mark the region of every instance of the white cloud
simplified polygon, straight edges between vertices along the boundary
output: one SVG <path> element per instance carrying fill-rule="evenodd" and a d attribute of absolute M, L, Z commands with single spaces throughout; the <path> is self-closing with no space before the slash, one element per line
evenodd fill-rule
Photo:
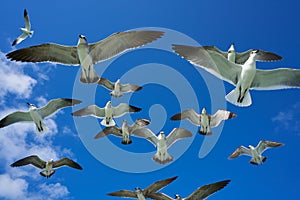
<path fill-rule="evenodd" d="M 9 175 L 5 174 L 4 175 L 0 175 L 0 197 L 4 198 L 5 199 L 24 199 L 25 195 L 26 197 L 26 192 L 28 188 L 28 183 L 24 180 L 19 178 L 15 179 L 12 179 Z"/>
<path fill-rule="evenodd" d="M 69 192 L 67 188 L 59 183 L 53 184 L 48 184 L 44 183 L 40 185 L 39 184 L 40 191 L 43 195 L 49 197 L 51 199 L 61 199 L 67 196 L 68 196 Z"/>

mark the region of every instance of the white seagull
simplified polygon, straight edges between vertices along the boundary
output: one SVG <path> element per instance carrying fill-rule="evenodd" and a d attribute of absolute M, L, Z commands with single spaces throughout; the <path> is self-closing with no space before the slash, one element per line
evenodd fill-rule
<path fill-rule="evenodd" d="M 170 178 L 164 180 L 158 181 L 152 184 L 145 189 L 143 191 L 141 188 L 137 187 L 136 186 L 135 191 L 126 190 L 122 190 L 114 192 L 107 194 L 107 195 L 111 196 L 115 196 L 127 198 L 134 198 L 140 200 L 146 200 L 150 194 L 154 193 L 160 190 L 165 187 L 176 179 L 177 179 L 177 176 Z"/>
<path fill-rule="evenodd" d="M 205 185 L 197 189 L 191 194 L 187 197 L 186 198 L 182 198 L 180 195 L 176 194 L 174 199 L 163 193 L 151 193 L 149 196 L 149 198 L 157 200 L 203 200 L 205 199 L 214 193 L 224 188 L 230 181 L 231 180 L 226 180 L 222 181 Z"/>
<path fill-rule="evenodd" d="M 167 149 L 175 142 L 180 139 L 190 137 L 192 136 L 192 133 L 182 128 L 174 128 L 168 136 L 166 137 L 163 131 L 161 131 L 157 137 L 150 129 L 143 128 L 134 131 L 133 134 L 144 138 L 148 140 L 150 142 L 157 148 L 157 152 L 156 153 L 152 159 L 157 162 L 161 164 L 165 164 L 170 162 L 173 161 L 173 157 L 167 152 Z"/>
<path fill-rule="evenodd" d="M 79 35 L 77 46 L 66 46 L 48 43 L 21 49 L 11 52 L 6 55 L 8 59 L 24 62 L 50 62 L 59 63 L 65 65 L 73 65 L 82 67 L 82 71 L 80 79 L 82 83 L 94 83 L 100 80 L 94 68 L 94 64 L 106 60 L 130 49 L 136 48 L 151 42 L 163 36 L 164 32 L 141 30 L 139 31 L 118 32 L 98 42 L 89 45 L 85 36 Z"/>
<path fill-rule="evenodd" d="M 266 161 L 267 157 L 266 156 L 262 156 L 262 154 L 265 150 L 269 148 L 273 148 L 278 147 L 283 145 L 283 143 L 269 141 L 265 140 L 261 140 L 257 146 L 255 147 L 254 147 L 251 145 L 249 145 L 249 148 L 247 148 L 243 146 L 238 147 L 229 157 L 230 159 L 238 157 L 241 155 L 246 155 L 252 157 L 250 161 L 248 161 L 252 164 L 257 165 L 262 164 Z"/>
<path fill-rule="evenodd" d="M 115 122 L 113 118 L 120 117 L 127 113 L 134 112 L 138 112 L 142 109 L 123 103 L 122 103 L 115 107 L 113 107 L 111 101 L 107 101 L 105 108 L 101 108 L 95 105 L 91 105 L 72 113 L 73 116 L 92 116 L 98 118 L 102 118 L 101 125 L 109 127 L 111 126 L 115 126 Z"/>
<path fill-rule="evenodd" d="M 138 91 L 142 89 L 142 87 L 137 85 L 131 84 L 121 84 L 119 78 L 116 82 L 112 82 L 107 79 L 103 78 L 99 78 L 101 79 L 97 83 L 112 91 L 111 93 L 110 91 L 110 95 L 114 97 L 118 98 L 123 96 L 123 93 L 129 92 L 133 92 Z"/>
<path fill-rule="evenodd" d="M 122 144 L 131 144 L 132 142 L 131 138 L 130 140 L 130 135 L 136 130 L 146 126 L 150 123 L 150 121 L 146 119 L 137 119 L 130 127 L 127 123 L 127 120 L 123 120 L 123 123 L 121 128 L 115 126 L 107 127 L 97 134 L 94 138 L 95 139 L 101 138 L 109 135 L 110 134 L 114 135 L 118 137 L 122 137 Z"/>
<path fill-rule="evenodd" d="M 251 51 L 255 50 L 254 49 L 250 49 L 246 51 L 239 53 L 235 51 L 235 48 L 233 42 L 227 52 L 221 50 L 214 46 L 203 46 L 204 49 L 216 52 L 220 54 L 224 57 L 230 61 L 234 63 L 240 64 L 244 64 L 248 59 L 250 55 Z M 267 61 L 277 61 L 282 59 L 282 57 L 278 55 L 277 56 L 276 58 L 274 55 L 274 60 L 264 60 Z M 260 51 L 262 54 L 266 51 L 261 50 Z M 263 59 L 262 61 L 264 61 Z"/>
<path fill-rule="evenodd" d="M 38 108 L 33 104 L 27 103 L 29 106 L 29 110 L 28 112 L 18 111 L 12 113 L 0 120 L 0 128 L 2 128 L 11 124 L 18 122 L 33 122 L 35 123 L 37 132 L 44 132 L 48 130 L 48 129 L 45 124 L 44 125 L 43 119 L 50 116 L 55 113 L 59 110 L 65 107 L 72 106 L 73 106 L 82 102 L 80 100 L 64 98 L 57 98 L 59 99 L 54 99 L 48 102 L 44 107 Z"/>
<path fill-rule="evenodd" d="M 174 120 L 180 120 L 187 119 L 191 121 L 194 125 L 201 126 L 199 133 L 202 135 L 211 135 L 212 133 L 210 128 L 217 127 L 221 122 L 221 121 L 233 118 L 237 116 L 236 114 L 225 110 L 219 110 L 213 115 L 211 115 L 207 114 L 206 110 L 204 107 L 201 114 L 196 113 L 193 109 L 183 111 L 183 112 L 176 114 L 169 119 Z"/>
<path fill-rule="evenodd" d="M 236 64 L 228 60 L 218 53 L 211 51 L 207 51 L 201 47 L 196 47 L 180 45 L 173 45 L 173 50 L 179 55 L 186 59 L 191 63 L 204 69 L 217 77 L 234 85 L 235 89 L 225 96 L 226 100 L 237 106 L 249 106 L 253 103 L 248 89 L 265 90 L 272 90 L 290 88 L 300 88 L 300 70 L 288 68 L 281 68 L 270 70 L 262 70 L 256 69 L 256 61 L 276 60 L 277 55 L 269 52 L 262 52 L 259 50 L 255 50 L 251 51 L 249 58 L 243 65 Z"/>
<path fill-rule="evenodd" d="M 58 168 L 64 166 L 68 166 L 77 169 L 82 170 L 82 168 L 79 164 L 68 158 L 63 158 L 56 161 L 55 161 L 52 159 L 48 160 L 50 161 L 45 161 L 41 159 L 36 155 L 32 155 L 19 160 L 10 165 L 12 166 L 10 167 L 17 167 L 31 164 L 32 165 L 36 167 L 44 170 L 40 172 L 40 176 L 41 175 L 47 178 L 51 177 L 55 172 L 54 168 Z"/>
<path fill-rule="evenodd" d="M 29 19 L 28 13 L 27 12 L 25 8 L 24 11 L 24 16 L 25 24 L 25 28 L 20 28 L 20 29 L 23 33 L 16 39 L 13 41 L 12 46 L 16 45 L 23 41 L 24 40 L 29 36 L 32 37 L 32 36 L 34 32 L 35 31 L 29 30 L 31 29 L 31 25 Z"/>

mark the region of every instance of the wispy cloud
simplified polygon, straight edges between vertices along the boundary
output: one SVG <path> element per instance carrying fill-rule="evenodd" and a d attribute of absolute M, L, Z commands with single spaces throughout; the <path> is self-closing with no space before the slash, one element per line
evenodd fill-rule
<path fill-rule="evenodd" d="M 276 126 L 276 132 L 283 131 L 287 132 L 286 131 L 300 135 L 300 117 L 299 119 L 300 113 L 300 102 L 298 102 L 293 105 L 285 110 L 280 112 L 274 117 L 272 119 L 273 122 L 277 123 Z"/>

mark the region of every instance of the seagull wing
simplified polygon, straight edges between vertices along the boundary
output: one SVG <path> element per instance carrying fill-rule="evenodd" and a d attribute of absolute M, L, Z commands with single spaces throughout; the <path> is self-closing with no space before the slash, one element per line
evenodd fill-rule
<path fill-rule="evenodd" d="M 194 124 L 199 126 L 200 124 L 201 118 L 201 114 L 196 113 L 193 109 L 189 109 L 191 110 L 186 110 L 180 113 L 176 114 L 169 119 L 174 120 L 180 120 L 187 119 L 189 120 Z"/>
<path fill-rule="evenodd" d="M 113 112 L 113 116 L 116 117 L 120 117 L 129 112 L 137 112 L 141 111 L 141 108 L 137 108 L 137 107 L 129 105 L 124 103 L 120 103 L 118 106 L 114 107 L 112 107 Z"/>
<path fill-rule="evenodd" d="M 59 99 L 54 99 L 50 101 L 49 101 L 47 105 L 39 109 L 38 110 L 42 118 L 48 117 L 49 116 L 55 113 L 59 110 L 65 107 L 73 106 L 81 103 L 81 101 L 80 100 L 64 98 L 57 98 Z"/>
<path fill-rule="evenodd" d="M 116 196 L 128 198 L 138 198 L 136 192 L 128 190 L 119 190 L 121 191 L 111 192 L 113 193 L 109 193 L 106 195 L 112 196 Z"/>
<path fill-rule="evenodd" d="M 98 118 L 102 118 L 105 117 L 105 109 L 103 108 L 99 108 L 99 107 L 95 105 L 91 105 L 89 106 L 88 106 L 72 113 L 73 116 L 93 116 Z"/>
<path fill-rule="evenodd" d="M 150 198 L 156 200 L 173 200 L 173 198 L 172 198 L 167 195 L 163 193 L 152 193 L 147 195 L 149 199 Z"/>
<path fill-rule="evenodd" d="M 108 59 L 130 49 L 136 48 L 151 42 L 163 36 L 164 32 L 154 31 L 129 31 L 127 32 L 119 32 L 112 35 L 96 43 L 92 44 L 89 45 L 90 49 L 90 53 L 94 64 L 101 61 Z"/>
<path fill-rule="evenodd" d="M 223 120 L 225 120 L 233 118 L 237 116 L 236 114 L 229 111 L 223 110 L 218 110 L 215 114 L 211 116 L 210 121 L 210 127 L 214 127 L 218 126 L 221 122 Z"/>
<path fill-rule="evenodd" d="M 231 62 L 218 53 L 211 51 L 207 51 L 201 47 L 186 46 L 182 45 L 177 45 L 173 44 L 173 50 L 180 56 L 184 58 L 194 65 L 198 66 L 202 68 L 217 77 L 230 83 L 234 85 L 236 85 L 239 79 L 242 70 L 241 66 Z"/>
<path fill-rule="evenodd" d="M 236 56 L 235 61 L 237 64 L 244 64 L 248 59 L 250 55 L 251 51 L 253 51 L 253 49 L 249 49 L 249 50 L 242 52 L 238 53 L 237 51 L 235 55 Z"/>
<path fill-rule="evenodd" d="M 28 13 L 27 12 L 25 8 L 24 10 L 24 16 L 25 26 L 28 31 L 30 31 L 31 27 L 31 26 Z"/>
<path fill-rule="evenodd" d="M 278 68 L 280 69 L 268 70 L 256 70 L 256 73 L 253 81 L 251 87 L 251 89 L 260 90 L 273 90 L 289 88 L 299 88 L 300 86 L 300 70 L 288 68 Z"/>
<path fill-rule="evenodd" d="M 174 128 L 171 132 L 166 138 L 166 143 L 167 147 L 171 146 L 174 142 L 180 139 L 190 137 L 192 136 L 192 133 L 189 131 L 182 128 Z"/>
<path fill-rule="evenodd" d="M 258 154 L 261 154 L 262 153 L 269 148 L 271 148 L 278 147 L 283 145 L 283 143 L 269 141 L 265 140 L 261 140 L 257 146 L 257 148 L 256 146 Z"/>
<path fill-rule="evenodd" d="M 16 167 L 32 164 L 32 165 L 41 169 L 44 169 L 46 166 L 46 162 L 42 160 L 37 156 L 35 155 L 31 155 L 33 156 L 29 156 L 24 158 L 17 161 L 12 164 L 11 163 L 11 167 Z"/>
<path fill-rule="evenodd" d="M 226 186 L 230 181 L 231 180 L 224 180 L 226 181 L 222 181 L 210 184 L 205 185 L 201 187 L 196 190 L 190 195 L 183 200 L 201 200 L 206 198 L 212 194 L 220 190 Z"/>
<path fill-rule="evenodd" d="M 138 91 L 142 89 L 142 87 L 137 85 L 131 84 L 125 84 L 120 86 L 122 87 L 120 88 L 121 92 L 125 92 Z"/>
<path fill-rule="evenodd" d="M 18 38 L 13 41 L 12 46 L 14 46 L 20 43 L 27 38 L 28 35 L 26 33 L 22 33 Z"/>
<path fill-rule="evenodd" d="M 51 62 L 58 63 L 66 65 L 80 65 L 80 62 L 77 53 L 77 47 L 73 46 L 66 46 L 55 44 L 40 44 L 42 45 L 33 46 L 16 50 L 7 54 L 6 57 L 13 61 L 30 62 Z"/>
<path fill-rule="evenodd" d="M 0 121 L 0 128 L 4 127 L 17 122 L 26 121 L 33 121 L 31 117 L 29 112 L 25 112 L 17 111 L 8 115 L 2 119 Z"/>
<path fill-rule="evenodd" d="M 67 166 L 77 169 L 82 170 L 82 168 L 79 164 L 68 158 L 63 158 L 59 160 L 58 160 L 53 163 L 53 168 L 57 168 L 63 166 Z"/>
<path fill-rule="evenodd" d="M 145 196 L 149 194 L 154 193 L 160 190 L 165 187 L 176 179 L 177 179 L 178 176 L 177 176 L 163 180 L 158 181 L 150 185 L 150 186 L 143 190 L 143 193 Z"/>
<path fill-rule="evenodd" d="M 157 137 L 151 130 L 146 128 L 141 128 L 143 129 L 138 129 L 132 132 L 134 133 L 131 134 L 142 137 L 146 139 L 151 142 L 154 146 L 158 146 L 157 145 L 159 141 Z"/>
<path fill-rule="evenodd" d="M 108 134 L 112 134 L 119 137 L 122 137 L 122 132 L 121 128 L 115 127 L 117 126 L 113 126 L 111 127 L 107 127 L 105 128 L 94 137 L 94 139 L 96 139 L 104 137 L 110 135 Z"/>
<path fill-rule="evenodd" d="M 110 90 L 113 90 L 114 88 L 114 83 L 105 78 L 100 78 L 99 82 L 98 80 L 98 84 L 99 84 Z"/>
<path fill-rule="evenodd" d="M 150 121 L 146 119 L 138 119 L 132 124 L 133 125 L 128 127 L 130 133 L 131 133 L 137 129 L 139 129 L 143 127 L 148 125 L 149 123 L 150 125 Z"/>
<path fill-rule="evenodd" d="M 241 155 L 247 155 L 252 157 L 251 153 L 249 149 L 243 146 L 241 146 L 237 148 L 229 157 L 230 159 L 235 158 Z"/>
<path fill-rule="evenodd" d="M 206 50 L 208 50 L 213 51 L 220 54 L 227 59 L 228 55 L 228 53 L 220 50 L 220 49 L 215 46 L 201 46 Z"/>

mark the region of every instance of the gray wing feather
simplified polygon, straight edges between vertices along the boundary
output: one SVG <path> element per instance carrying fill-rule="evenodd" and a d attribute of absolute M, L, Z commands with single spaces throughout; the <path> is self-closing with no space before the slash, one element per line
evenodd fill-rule
<path fill-rule="evenodd" d="M 142 137 L 146 139 L 151 142 L 154 146 L 157 146 L 158 142 L 159 142 L 157 137 L 151 130 L 146 128 L 141 128 L 143 129 L 138 129 L 132 132 L 134 133 L 131 134 Z"/>
<path fill-rule="evenodd" d="M 105 117 L 105 109 L 103 108 L 99 108 L 99 107 L 95 105 L 91 105 L 89 106 L 88 106 L 72 113 L 73 116 L 93 116 L 98 118 L 102 118 Z"/>
<path fill-rule="evenodd" d="M 187 60 L 194 65 L 198 66 L 202 68 L 217 77 L 230 83 L 234 85 L 236 85 L 239 79 L 242 70 L 241 66 L 231 62 L 218 53 L 211 51 L 207 51 L 201 47 L 197 47 L 180 45 L 174 45 L 173 43 L 173 50 L 179 55 Z"/>
<path fill-rule="evenodd" d="M 12 46 L 16 45 L 20 43 L 27 38 L 28 35 L 26 33 L 22 33 L 18 38 L 13 41 Z"/>
<path fill-rule="evenodd" d="M 35 155 L 31 155 L 33 156 L 29 156 L 24 158 L 17 161 L 10 165 L 13 167 L 16 167 L 32 164 L 32 165 L 41 169 L 44 169 L 46 166 L 46 162 L 42 160 L 37 156 Z"/>
<path fill-rule="evenodd" d="M 163 180 L 158 181 L 152 184 L 143 191 L 144 196 L 147 197 L 148 194 L 154 193 L 160 190 L 168 185 L 176 179 L 179 177 L 177 176 Z"/>
<path fill-rule="evenodd" d="M 278 147 L 283 145 L 282 143 L 269 141 L 265 140 L 262 140 L 262 142 L 261 140 L 257 146 L 257 151 L 260 155 L 262 153 L 269 148 L 273 148 Z"/>
<path fill-rule="evenodd" d="M 142 89 L 142 87 L 137 85 L 131 84 L 125 84 L 120 86 L 122 87 L 120 88 L 121 92 L 125 92 L 123 93 L 127 92 L 138 91 Z"/>
<path fill-rule="evenodd" d="M 196 113 L 193 109 L 189 109 L 191 110 L 186 110 L 180 113 L 176 114 L 169 119 L 174 120 L 180 120 L 187 119 L 189 120 L 194 124 L 198 126 L 202 124 L 200 124 L 201 118 L 201 114 Z"/>
<path fill-rule="evenodd" d="M 251 51 L 253 51 L 253 49 L 249 49 L 249 50 L 242 52 L 238 53 L 237 51 L 236 53 L 235 57 L 236 55 L 235 62 L 238 64 L 244 64 L 248 59 L 250 55 Z"/>
<path fill-rule="evenodd" d="M 137 129 L 139 129 L 148 125 L 149 123 L 150 125 L 150 121 L 146 119 L 138 119 L 132 124 L 133 125 L 128 127 L 130 133 L 131 133 Z"/>
<path fill-rule="evenodd" d="M 69 167 L 77 169 L 82 170 L 82 168 L 79 164 L 68 158 L 63 158 L 59 160 L 58 160 L 53 163 L 53 168 L 57 168 L 63 166 L 69 166 Z"/>
<path fill-rule="evenodd" d="M 227 59 L 228 55 L 228 53 L 220 50 L 220 49 L 215 46 L 203 46 L 204 49 L 207 50 L 213 51 L 220 54 L 225 58 Z"/>
<path fill-rule="evenodd" d="M 38 111 L 40 114 L 42 118 L 48 117 L 49 116 L 55 113 L 59 110 L 65 107 L 73 106 L 81 103 L 81 101 L 80 100 L 64 98 L 57 98 L 59 99 L 54 99 L 48 102 L 46 106 L 43 107 L 38 109 Z"/>
<path fill-rule="evenodd" d="M 94 139 L 96 139 L 104 137 L 110 135 L 108 134 L 112 134 L 119 137 L 122 137 L 122 132 L 121 128 L 115 127 L 117 126 L 113 126 L 111 127 L 107 127 L 105 128 L 94 137 Z"/>
<path fill-rule="evenodd" d="M 192 133 L 189 131 L 182 128 L 174 128 L 171 132 L 166 138 L 166 143 L 167 147 L 171 146 L 174 142 L 180 139 L 190 137 L 192 136 Z"/>
<path fill-rule="evenodd" d="M 215 114 L 211 116 L 210 121 L 210 127 L 214 127 L 218 126 L 221 122 L 221 121 L 233 118 L 237 116 L 237 115 L 229 111 L 223 110 L 218 110 Z"/>
<path fill-rule="evenodd" d="M 92 59 L 94 64 L 101 61 L 108 59 L 130 49 L 136 48 L 151 42 L 163 36 L 164 32 L 154 31 L 130 31 L 126 32 L 119 32 L 112 35 L 96 43 L 92 44 L 89 45 Z"/>
<path fill-rule="evenodd" d="M 25 112 L 17 111 L 8 115 L 2 119 L 0 121 L 0 128 L 4 127 L 17 122 L 26 121 L 33 121 L 31 117 L 29 112 Z"/>
<path fill-rule="evenodd" d="M 243 146 L 241 146 L 237 148 L 229 157 L 230 159 L 235 158 L 241 155 L 246 155 L 252 157 L 251 153 L 249 149 Z"/>
<path fill-rule="evenodd" d="M 6 57 L 13 61 L 30 62 L 51 62 L 58 63 L 66 65 L 80 65 L 80 62 L 77 53 L 77 47 L 73 46 L 66 46 L 55 44 L 40 44 L 42 45 L 33 46 L 16 50 L 7 54 Z"/>
<path fill-rule="evenodd" d="M 280 69 L 268 70 L 256 70 L 256 73 L 253 81 L 251 87 L 251 89 L 260 90 L 273 90 L 289 88 L 299 88 L 300 86 L 300 70 L 288 68 L 278 68 Z"/>
<path fill-rule="evenodd" d="M 127 113 L 132 112 L 138 112 L 142 109 L 140 108 L 138 108 L 134 106 L 129 105 L 124 103 L 120 103 L 118 106 L 114 107 L 112 107 L 113 112 L 113 116 L 116 117 L 120 117 Z"/>
<path fill-rule="evenodd" d="M 100 78 L 100 81 L 99 79 L 98 84 L 102 85 L 106 88 L 110 90 L 113 90 L 114 88 L 114 83 L 105 78 Z"/>
<path fill-rule="evenodd" d="M 173 200 L 173 198 L 172 198 L 167 195 L 163 193 L 150 193 L 152 194 L 148 194 L 148 197 L 155 200 Z"/>
<path fill-rule="evenodd" d="M 122 190 L 114 192 L 113 192 L 106 195 L 113 196 L 125 197 L 130 198 L 137 198 L 137 196 L 136 192 L 128 190 Z"/>

